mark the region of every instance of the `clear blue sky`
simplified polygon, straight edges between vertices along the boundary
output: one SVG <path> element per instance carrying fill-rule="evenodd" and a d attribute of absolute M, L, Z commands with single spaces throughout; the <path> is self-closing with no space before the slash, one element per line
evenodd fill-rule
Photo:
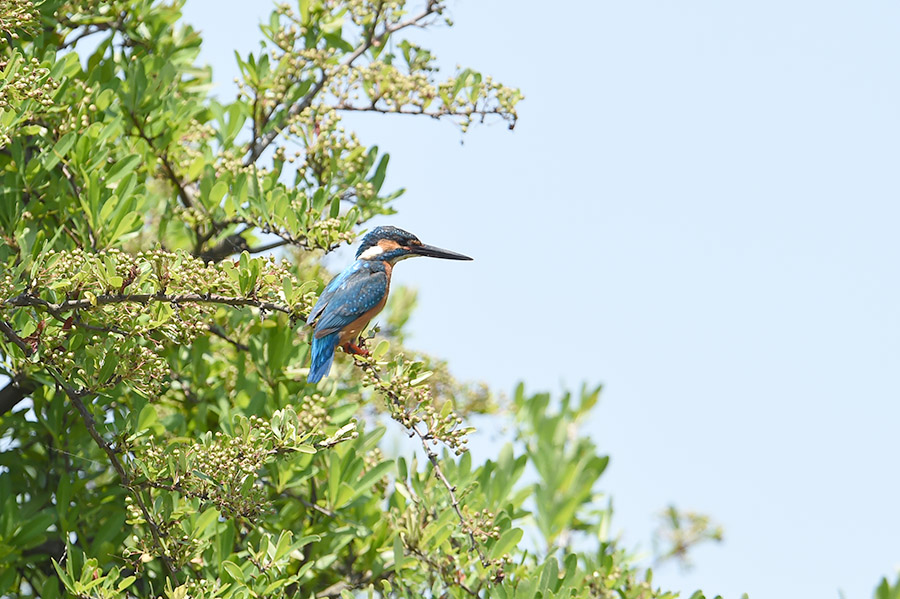
<path fill-rule="evenodd" d="M 421 305 L 412 323 L 414 345 L 449 359 L 457 375 L 508 390 L 521 378 L 533 390 L 578 386 L 582 380 L 606 384 L 591 434 L 613 460 L 601 487 L 615 498 L 617 524 L 629 545 L 647 547 L 656 512 L 669 502 L 710 513 L 726 527 L 726 543 L 697 551 L 693 572 L 664 567 L 655 578 L 662 586 L 757 598 L 869 597 L 882 574 L 893 577 L 900 562 L 900 443 L 900 235 L 900 78 L 900 4 L 886 1 L 645 1 L 564 3 L 466 0 L 450 4 L 456 26 L 420 37 L 447 66 L 469 65 L 525 90 L 515 133 L 502 126 L 477 127 L 463 138 L 451 125 L 393 116 L 358 116 L 351 121 L 363 139 L 393 153 L 387 185 L 408 187 L 391 222 L 417 233 L 423 240 L 476 256 L 472 264 L 409 261 L 398 268 L 394 280 L 419 287 Z M 187 0 L 187 19 L 205 32 L 204 56 L 225 94 L 235 73 L 233 48 L 253 49 L 270 3 Z"/>

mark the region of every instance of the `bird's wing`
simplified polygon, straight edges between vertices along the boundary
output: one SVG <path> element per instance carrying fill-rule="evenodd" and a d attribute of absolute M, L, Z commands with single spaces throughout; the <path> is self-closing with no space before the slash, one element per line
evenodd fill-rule
<path fill-rule="evenodd" d="M 355 265 L 334 279 L 326 288 L 309 318 L 317 317 L 315 337 L 319 338 L 338 331 L 349 325 L 379 304 L 387 292 L 388 280 L 386 272 L 375 269 L 369 265 L 359 265 Z"/>
<path fill-rule="evenodd" d="M 358 266 L 356 263 L 337 275 L 327 284 L 313 308 L 307 320 L 307 325 L 312 325 L 321 314 L 330 300 L 333 296 L 335 292 L 348 277 Z"/>

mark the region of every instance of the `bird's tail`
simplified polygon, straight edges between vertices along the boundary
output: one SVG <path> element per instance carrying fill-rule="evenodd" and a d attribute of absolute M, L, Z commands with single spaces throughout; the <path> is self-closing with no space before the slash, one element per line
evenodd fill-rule
<path fill-rule="evenodd" d="M 312 355 L 310 368 L 307 381 L 310 383 L 316 383 L 329 373 L 333 360 L 335 350 L 340 332 L 336 332 L 320 338 L 313 338 L 311 351 Z"/>

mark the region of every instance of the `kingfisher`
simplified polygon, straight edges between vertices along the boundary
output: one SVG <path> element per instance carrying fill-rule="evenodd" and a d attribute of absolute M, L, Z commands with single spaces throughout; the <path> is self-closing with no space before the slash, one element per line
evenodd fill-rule
<path fill-rule="evenodd" d="M 415 235 L 393 226 L 378 226 L 365 236 L 356 254 L 356 260 L 328 283 L 307 319 L 307 325 L 315 324 L 311 352 L 312 356 L 308 379 L 308 383 L 316 383 L 329 373 L 336 348 L 340 345 L 348 354 L 367 355 L 367 351 L 359 347 L 355 342 L 370 320 L 382 310 L 388 297 L 392 269 L 397 262 L 411 257 L 422 256 L 454 260 L 473 260 L 468 256 L 422 243 Z"/>

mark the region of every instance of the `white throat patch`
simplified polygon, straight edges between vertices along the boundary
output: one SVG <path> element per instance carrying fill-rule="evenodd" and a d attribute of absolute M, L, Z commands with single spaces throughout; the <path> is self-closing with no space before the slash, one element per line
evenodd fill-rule
<path fill-rule="evenodd" d="M 359 255 L 358 259 L 369 260 L 373 259 L 385 252 L 383 248 L 376 244 L 367 249 L 361 254 Z"/>

